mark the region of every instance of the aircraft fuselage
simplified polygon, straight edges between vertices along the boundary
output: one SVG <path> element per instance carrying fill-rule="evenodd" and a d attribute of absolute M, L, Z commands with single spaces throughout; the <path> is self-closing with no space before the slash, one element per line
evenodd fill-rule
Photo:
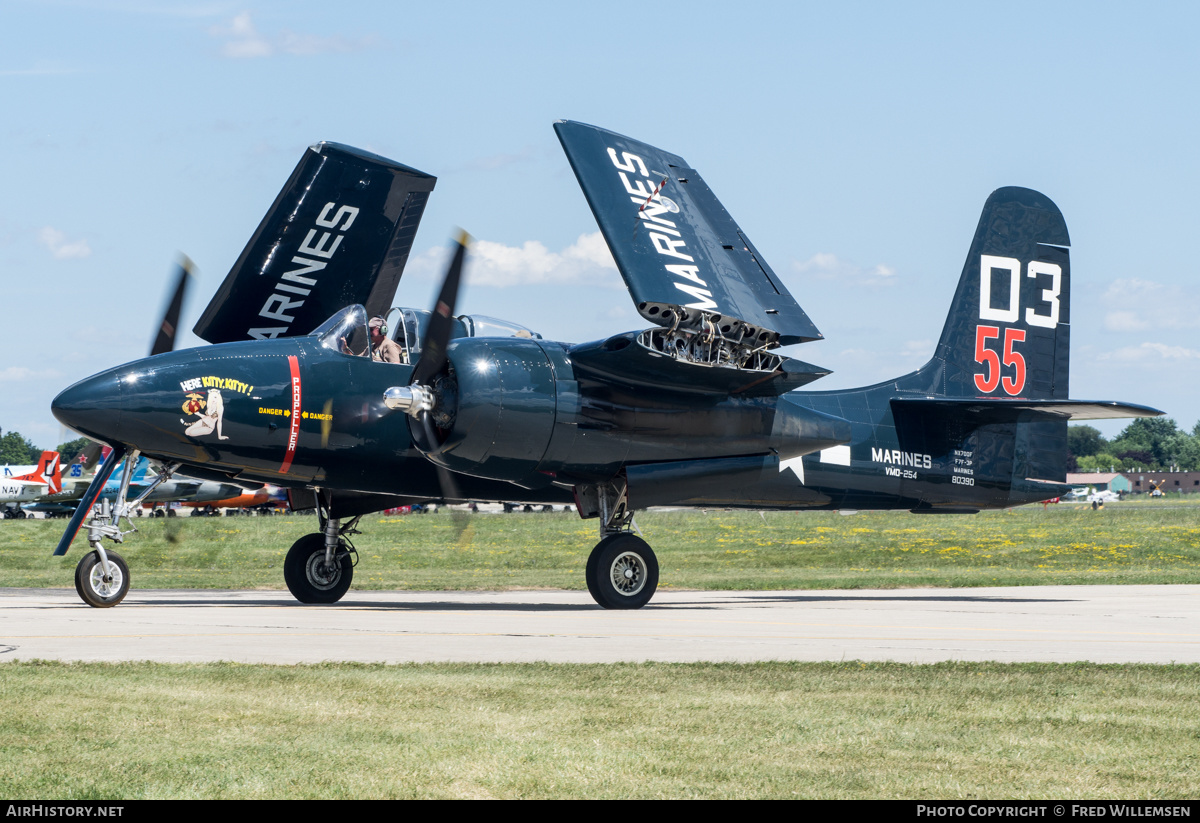
<path fill-rule="evenodd" d="M 487 425 L 473 418 L 469 430 L 478 443 L 455 439 L 453 424 L 434 461 L 459 472 L 458 459 L 473 461 L 491 476 L 458 475 L 461 499 L 569 503 L 573 486 L 606 481 L 625 471 L 632 506 L 679 504 L 768 508 L 971 510 L 1008 506 L 1058 495 L 1058 486 L 1014 483 L 1014 449 L 1020 422 L 999 423 L 990 437 L 987 427 L 969 429 L 959 437 L 898 422 L 890 400 L 902 394 L 895 383 L 841 392 L 790 392 L 777 397 L 695 396 L 593 385 L 573 373 L 567 347 L 538 340 L 472 339 L 470 345 L 488 344 L 494 375 L 458 381 L 460 418 L 486 410 Z M 223 344 L 159 355 L 111 369 L 65 390 L 54 402 L 55 416 L 79 432 L 110 444 L 121 443 L 154 459 L 185 464 L 180 472 L 202 477 L 425 499 L 438 496 L 437 468 L 414 444 L 408 416 L 384 405 L 384 390 L 409 382 L 413 366 L 382 363 L 333 351 L 310 337 Z"/>

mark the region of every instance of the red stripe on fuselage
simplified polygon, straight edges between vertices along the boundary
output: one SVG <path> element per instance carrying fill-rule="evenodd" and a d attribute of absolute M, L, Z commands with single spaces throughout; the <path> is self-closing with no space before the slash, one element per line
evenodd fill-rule
<path fill-rule="evenodd" d="M 290 428 L 286 454 L 279 472 L 284 475 L 288 472 L 293 461 L 298 438 L 301 410 L 301 384 L 298 365 L 298 360 L 296 356 L 288 356 L 291 381 L 291 396 L 292 402 Z"/>

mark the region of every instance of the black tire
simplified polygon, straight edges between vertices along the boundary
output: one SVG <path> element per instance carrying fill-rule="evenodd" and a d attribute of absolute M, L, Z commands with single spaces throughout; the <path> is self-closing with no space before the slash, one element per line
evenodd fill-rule
<path fill-rule="evenodd" d="M 91 551 L 83 557 L 77 566 L 75 577 L 76 590 L 80 597 L 87 605 L 98 608 L 106 608 L 115 606 L 123 600 L 129 591 L 130 583 L 130 576 L 127 564 L 120 555 L 112 551 L 106 552 L 112 574 L 111 578 L 105 579 L 99 555 L 96 551 Z"/>
<path fill-rule="evenodd" d="M 284 568 L 285 581 L 289 590 L 298 601 L 308 604 L 326 604 L 336 602 L 342 598 L 350 587 L 353 575 L 353 565 L 349 554 L 340 543 L 334 558 L 334 567 L 331 571 L 325 568 L 325 539 L 324 534 L 316 533 L 303 536 L 293 544 L 285 559 Z"/>
<path fill-rule="evenodd" d="M 641 538 L 629 533 L 617 533 L 604 538 L 593 550 L 589 557 L 585 573 L 588 589 L 596 603 L 607 609 L 637 609 L 647 604 L 655 593 L 659 579 L 659 564 L 651 547 Z"/>

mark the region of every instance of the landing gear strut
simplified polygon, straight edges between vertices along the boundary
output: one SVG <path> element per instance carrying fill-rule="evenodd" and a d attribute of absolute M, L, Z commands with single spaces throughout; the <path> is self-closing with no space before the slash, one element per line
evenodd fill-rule
<path fill-rule="evenodd" d="M 355 528 L 361 517 L 355 517 L 343 526 L 338 519 L 328 517 L 328 508 L 318 503 L 318 513 L 322 531 L 304 536 L 295 542 L 285 558 L 284 569 L 285 581 L 289 590 L 298 601 L 308 604 L 325 604 L 337 602 L 345 595 L 351 585 L 357 554 L 348 536 L 359 533 Z"/>
<path fill-rule="evenodd" d="M 628 510 L 625 481 L 620 478 L 612 483 L 577 488 L 581 514 L 600 517 L 602 538 L 590 554 L 585 572 L 588 589 L 596 603 L 607 609 L 637 609 L 649 602 L 656 590 L 659 578 L 659 564 L 651 547 L 639 536 L 631 532 L 636 528 L 632 511 Z M 597 515 L 588 515 L 593 509 Z"/>
<path fill-rule="evenodd" d="M 169 478 L 178 467 L 178 463 L 163 465 L 159 473 L 134 500 L 126 500 L 132 475 L 139 458 L 139 451 L 133 450 L 126 456 L 119 491 L 112 507 L 106 499 L 102 501 L 99 511 L 93 515 L 88 525 L 88 541 L 92 550 L 82 558 L 76 568 L 75 581 L 77 593 L 87 605 L 99 608 L 116 607 L 124 598 L 130 589 L 130 576 L 127 564 L 119 554 L 105 550 L 102 539 L 107 538 L 117 543 L 123 543 L 125 536 L 137 531 L 130 518 L 132 513 L 138 510 L 145 498 Z M 127 530 L 121 527 L 122 519 L 128 526 Z"/>

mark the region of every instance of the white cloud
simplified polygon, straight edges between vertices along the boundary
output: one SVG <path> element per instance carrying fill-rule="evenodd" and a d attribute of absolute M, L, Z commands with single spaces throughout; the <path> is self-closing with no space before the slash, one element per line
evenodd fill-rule
<path fill-rule="evenodd" d="M 68 242 L 64 232 L 48 226 L 41 229 L 38 234 L 38 242 L 49 250 L 55 259 L 75 259 L 89 257 L 92 253 L 87 241 L 82 239 Z"/>
<path fill-rule="evenodd" d="M 937 342 L 929 338 L 920 340 L 907 340 L 897 353 L 900 357 L 904 358 L 921 357 L 928 358 L 932 356 Z"/>
<path fill-rule="evenodd" d="M 1128 311 L 1116 311 L 1107 313 L 1104 320 L 1104 328 L 1109 331 L 1122 332 L 1129 332 L 1145 330 L 1151 326 L 1134 312 Z"/>
<path fill-rule="evenodd" d="M 1110 283 L 1104 294 L 1105 300 L 1122 301 L 1134 297 L 1140 297 L 1148 294 L 1153 295 L 1162 291 L 1164 286 L 1158 283 L 1138 278 L 1126 278 L 1116 280 Z"/>
<path fill-rule="evenodd" d="M 323 37 L 295 33 L 284 29 L 279 38 L 280 50 L 288 54 L 299 56 L 308 56 L 326 53 L 347 53 L 359 51 L 377 46 L 380 42 L 378 37 L 370 36 L 357 39 L 349 39 L 341 36 Z"/>
<path fill-rule="evenodd" d="M 476 240 L 470 247 L 465 277 L 471 285 L 505 287 L 538 284 L 582 283 L 623 288 L 623 284 L 608 248 L 600 232 L 582 235 L 570 246 L 560 252 L 551 252 L 539 241 L 526 241 L 522 246 L 510 246 L 492 241 Z M 434 249 L 409 263 L 409 273 L 422 278 L 441 277 L 448 263 L 449 249 Z"/>
<path fill-rule="evenodd" d="M 1144 342 L 1139 345 L 1125 347 L 1099 355 L 1098 360 L 1108 360 L 1128 362 L 1159 361 L 1163 360 L 1178 361 L 1200 360 L 1200 350 L 1191 349 L 1181 346 L 1175 346 L 1153 342 Z"/>
<path fill-rule="evenodd" d="M 10 366 L 0 370 L 0 382 L 26 380 L 39 374 L 32 369 L 21 366 Z"/>
<path fill-rule="evenodd" d="M 850 284 L 872 286 L 892 284 L 896 282 L 896 271 L 885 264 L 878 264 L 872 267 L 863 267 L 851 262 L 842 260 L 832 253 L 817 253 L 807 261 L 793 263 L 793 270 L 801 275 L 830 280 L 836 280 Z"/>
<path fill-rule="evenodd" d="M 1118 279 L 1109 284 L 1102 296 L 1103 302 L 1114 309 L 1106 314 L 1104 321 L 1105 330 L 1115 332 L 1141 332 L 1154 329 L 1185 329 L 1200 326 L 1200 298 L 1193 289 L 1173 284 L 1166 284 L 1137 278 Z"/>
<path fill-rule="evenodd" d="M 346 53 L 373 47 L 379 43 L 379 37 L 369 36 L 355 40 L 338 35 L 327 37 L 299 33 L 284 29 L 274 36 L 267 36 L 258 31 L 248 11 L 244 11 L 233 18 L 229 25 L 210 27 L 209 32 L 212 36 L 225 40 L 221 55 L 234 59 L 270 57 L 276 54 L 286 54 L 296 56 L 310 56 L 327 53 Z"/>

